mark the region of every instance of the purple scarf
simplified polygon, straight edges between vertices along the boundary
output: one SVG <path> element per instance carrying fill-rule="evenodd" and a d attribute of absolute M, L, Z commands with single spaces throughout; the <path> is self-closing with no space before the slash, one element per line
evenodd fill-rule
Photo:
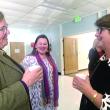
<path fill-rule="evenodd" d="M 46 104 L 48 104 L 50 101 L 50 91 L 49 90 L 51 89 L 49 89 L 48 74 L 47 67 L 46 66 L 40 57 L 38 53 L 37 51 L 35 55 L 37 60 L 39 64 L 39 66 L 40 64 L 43 69 L 43 77 L 44 81 L 43 79 L 43 86 L 42 84 L 43 88 L 42 86 L 43 90 L 43 97 Z M 52 55 L 47 55 L 47 58 L 50 64 L 53 68 L 53 80 L 54 84 L 53 82 L 54 90 L 54 105 L 55 107 L 58 106 L 58 100 L 59 94 L 58 90 L 59 92 L 58 87 L 58 71 L 55 63 L 52 57 L 50 56 Z"/>

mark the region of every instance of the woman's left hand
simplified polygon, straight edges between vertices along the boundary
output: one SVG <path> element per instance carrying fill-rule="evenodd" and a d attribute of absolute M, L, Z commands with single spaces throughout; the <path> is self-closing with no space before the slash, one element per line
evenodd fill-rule
<path fill-rule="evenodd" d="M 90 85 L 89 77 L 87 75 L 86 79 L 83 79 L 77 76 L 74 76 L 72 84 L 74 88 L 78 89 L 80 92 L 85 93 L 90 87 L 91 89 L 91 83 Z"/>

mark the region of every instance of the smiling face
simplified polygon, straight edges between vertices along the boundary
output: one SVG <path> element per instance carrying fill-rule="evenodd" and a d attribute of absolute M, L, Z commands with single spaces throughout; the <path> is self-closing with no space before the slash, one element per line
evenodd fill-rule
<path fill-rule="evenodd" d="M 100 31 L 102 32 L 96 32 L 96 37 L 100 40 L 101 40 L 105 48 L 106 48 L 110 47 L 110 30 L 106 28 L 104 28 Z"/>
<path fill-rule="evenodd" d="M 39 38 L 35 45 L 35 47 L 39 54 L 44 55 L 48 52 L 48 42 L 46 38 Z"/>
<path fill-rule="evenodd" d="M 110 51 L 110 14 L 106 14 L 108 15 L 103 16 L 100 18 L 96 20 L 95 25 L 98 27 L 97 31 L 95 35 L 97 38 L 98 39 L 102 41 L 100 42 L 102 42 L 105 49 L 106 49 L 106 53 L 109 53 Z M 110 56 L 110 55 L 109 54 L 109 56 Z"/>
<path fill-rule="evenodd" d="M 7 37 L 10 32 L 9 31 L 7 28 L 7 24 L 5 20 L 5 19 L 1 20 L 0 21 L 0 48 L 2 49 L 8 44 L 8 40 Z"/>

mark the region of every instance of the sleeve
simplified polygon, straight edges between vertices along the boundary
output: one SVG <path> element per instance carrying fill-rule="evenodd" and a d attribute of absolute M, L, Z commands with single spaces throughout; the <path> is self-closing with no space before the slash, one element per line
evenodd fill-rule
<path fill-rule="evenodd" d="M 24 105 L 24 102 L 27 103 L 29 102 L 29 97 L 23 85 L 20 81 L 17 81 L 17 82 L 10 86 L 8 86 L 8 87 L 1 90 L 0 91 L 0 110 L 14 110 L 20 106 Z"/>
<path fill-rule="evenodd" d="M 27 93 L 29 94 L 29 90 L 25 82 L 21 80 L 20 80 L 24 87 Z"/>
<path fill-rule="evenodd" d="M 110 95 L 106 94 L 104 94 L 102 101 L 102 103 L 100 109 L 101 110 L 110 110 Z"/>

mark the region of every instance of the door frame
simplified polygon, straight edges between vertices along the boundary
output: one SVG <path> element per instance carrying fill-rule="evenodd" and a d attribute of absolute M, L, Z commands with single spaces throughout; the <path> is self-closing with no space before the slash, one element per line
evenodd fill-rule
<path fill-rule="evenodd" d="M 61 75 L 64 75 L 64 57 L 63 53 L 64 55 L 63 48 L 63 37 L 61 37 L 60 40 L 60 45 L 61 49 L 60 47 L 61 51 L 60 49 L 61 55 Z"/>

